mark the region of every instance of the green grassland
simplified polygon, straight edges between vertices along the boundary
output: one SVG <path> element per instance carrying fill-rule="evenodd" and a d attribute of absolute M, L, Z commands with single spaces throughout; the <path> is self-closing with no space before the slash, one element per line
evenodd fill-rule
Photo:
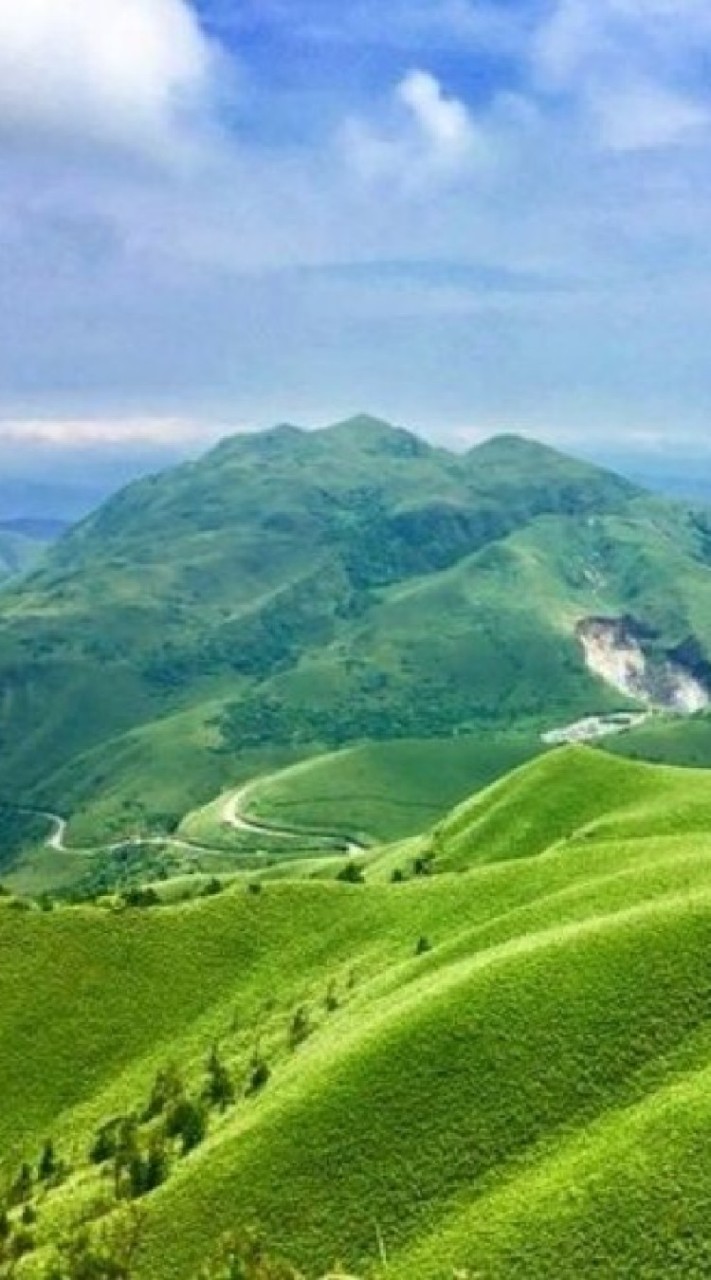
<path fill-rule="evenodd" d="M 711 714 L 699 713 L 689 718 L 659 716 L 605 744 L 606 748 L 617 754 L 639 759 L 682 766 L 706 768 L 711 767 Z"/>
<path fill-rule="evenodd" d="M 208 1136 L 142 1201 L 147 1218 L 136 1274 L 139 1280 L 191 1280 L 223 1232 L 246 1222 L 257 1226 L 274 1249 L 315 1277 L 338 1259 L 357 1275 L 414 1280 L 451 1280 L 453 1268 L 490 1280 L 706 1276 L 711 1255 L 708 1080 L 711 1064 L 711 785 L 706 772 L 642 764 L 588 748 L 564 748 L 527 763 L 442 819 L 428 836 L 362 855 L 366 883 L 349 885 L 334 879 L 339 862 L 293 864 L 257 892 L 247 876 L 213 898 L 146 909 L 80 907 L 44 912 L 0 904 L 0 1147 L 7 1176 L 50 1135 L 70 1167 L 61 1185 L 35 1189 L 35 1244 L 17 1274 L 36 1275 L 43 1248 L 110 1193 L 111 1182 L 86 1157 L 100 1124 L 131 1109 L 141 1112 L 157 1071 L 174 1062 L 196 1090 L 215 1042 L 238 1088 L 235 1104 L 211 1112 Z M 393 884 L 390 871 L 430 852 L 429 873 Z M 246 1090 L 256 1046 L 272 1072 L 260 1090 Z M 307 1009 L 308 1033 L 294 1043 L 289 1031 L 297 1008 Z"/>
<path fill-rule="evenodd" d="M 77 845 L 170 829 L 225 788 L 285 764 L 361 744 L 540 731 L 586 714 L 617 709 L 621 698 L 587 672 L 575 635 L 576 622 L 591 613 L 635 618 L 657 656 L 679 651 L 703 675 L 711 655 L 711 527 L 706 513 L 650 497 L 621 478 L 515 436 L 503 436 L 461 455 L 432 447 L 408 432 L 363 416 L 320 432 L 287 427 L 226 440 L 202 459 L 132 484 L 59 540 L 35 571 L 0 596 L 0 795 L 65 814 Z M 436 786 L 421 798 L 433 813 L 460 795 L 438 794 Z M 405 832 L 389 815 L 376 818 L 377 831 Z"/>
<path fill-rule="evenodd" d="M 367 840 L 394 841 L 415 834 L 429 826 L 461 800 L 542 751 L 540 739 L 531 733 L 513 731 L 506 733 L 493 732 L 442 739 L 400 740 L 368 743 L 311 759 L 259 780 L 247 792 L 247 808 L 250 816 L 287 827 L 310 829 L 318 826 Z"/>

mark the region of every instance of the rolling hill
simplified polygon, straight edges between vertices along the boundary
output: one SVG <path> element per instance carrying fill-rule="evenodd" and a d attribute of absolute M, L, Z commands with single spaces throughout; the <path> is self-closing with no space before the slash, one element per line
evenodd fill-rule
<path fill-rule="evenodd" d="M 6 1186 L 18 1188 L 9 1214 L 10 1240 L 25 1232 L 21 1277 L 37 1276 L 55 1241 L 115 1212 L 111 1125 L 132 1114 L 133 1166 L 119 1165 L 118 1186 L 140 1209 L 140 1243 L 131 1280 L 192 1280 L 225 1232 L 251 1223 L 276 1255 L 289 1258 L 313 1280 L 337 1260 L 364 1279 L 450 1280 L 453 1274 L 503 1280 L 705 1276 L 711 1253 L 709 1127 L 711 1052 L 711 790 L 707 773 L 630 762 L 587 748 L 563 748 L 525 765 L 460 807 L 423 838 L 362 855 L 366 883 L 348 884 L 331 875 L 314 880 L 294 863 L 286 880 L 239 878 L 223 893 L 179 906 L 19 909 L 12 898 L 0 904 L 0 1147 Z M 176 1102 L 202 1096 L 207 1129 L 184 1156 L 174 1131 Z M 147 1190 L 138 1175 L 163 1141 L 159 1186 Z M 37 1163 L 48 1137 L 61 1172 L 38 1176 Z M 424 849 L 435 856 L 426 875 L 411 870 Z M 21 1186 L 22 1160 L 32 1167 Z"/>
<path fill-rule="evenodd" d="M 534 741 L 543 729 L 630 702 L 588 670 L 576 631 L 582 618 L 623 619 L 654 667 L 673 661 L 703 681 L 711 679 L 711 524 L 704 510 L 670 504 L 605 471 L 516 436 L 501 436 L 463 454 L 453 454 L 376 419 L 360 417 L 317 432 L 284 425 L 258 435 L 230 437 L 203 458 L 129 485 L 61 539 L 34 573 L 0 599 L 0 796 L 67 814 L 77 844 L 175 828 L 187 814 L 239 780 L 305 758 L 361 744 L 405 741 L 462 740 L 458 790 L 431 794 L 432 817 L 494 774 L 482 763 L 491 756 L 507 764 L 506 742 L 513 729 Z"/>

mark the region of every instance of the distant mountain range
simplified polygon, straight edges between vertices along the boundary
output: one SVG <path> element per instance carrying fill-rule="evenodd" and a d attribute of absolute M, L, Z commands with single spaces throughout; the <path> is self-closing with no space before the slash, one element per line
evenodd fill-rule
<path fill-rule="evenodd" d="M 175 824 L 186 810 L 254 767 L 267 751 L 282 761 L 360 740 L 466 735 L 524 725 L 536 731 L 588 713 L 610 711 L 627 701 L 587 669 L 576 629 L 587 617 L 629 618 L 653 662 L 683 661 L 701 681 L 711 674 L 711 516 L 702 508 L 668 502 L 611 473 L 516 436 L 500 436 L 462 455 L 449 452 L 377 419 L 361 416 L 317 432 L 284 425 L 261 434 L 228 438 L 202 458 L 130 484 L 61 538 L 31 575 L 0 599 L 0 746 L 0 788 L 68 813 L 82 837 Z"/>

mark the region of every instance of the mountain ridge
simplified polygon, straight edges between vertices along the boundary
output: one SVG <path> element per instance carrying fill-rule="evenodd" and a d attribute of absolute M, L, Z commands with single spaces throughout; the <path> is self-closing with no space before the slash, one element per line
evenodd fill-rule
<path fill-rule="evenodd" d="M 711 544 L 685 508 L 653 499 L 621 477 L 510 433 L 458 455 L 380 420 L 360 415 L 316 432 L 288 425 L 225 439 L 202 458 L 130 484 L 63 537 L 34 573 L 0 600 L 0 676 L 7 694 L 0 708 L 0 787 L 83 823 L 80 840 L 179 822 L 187 809 L 206 802 L 233 774 L 242 777 L 250 753 L 273 749 L 288 759 L 361 741 L 468 734 L 523 725 L 532 732 L 620 705 L 620 697 L 588 673 L 575 628 L 582 617 L 629 614 L 651 628 L 659 654 L 679 647 L 705 661 L 711 653 Z M 180 784 L 166 776 L 175 754 L 170 735 L 184 733 L 189 777 L 202 780 L 180 809 Z M 96 789 L 98 812 L 113 795 L 110 826 L 93 828 L 82 768 Z M 155 807 L 152 779 L 168 801 Z"/>

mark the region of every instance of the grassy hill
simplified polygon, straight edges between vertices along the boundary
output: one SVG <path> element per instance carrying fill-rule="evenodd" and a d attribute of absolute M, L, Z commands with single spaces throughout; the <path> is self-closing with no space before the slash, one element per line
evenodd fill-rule
<path fill-rule="evenodd" d="M 224 1231 L 252 1222 L 272 1247 L 314 1277 L 337 1260 L 367 1279 L 450 1280 L 454 1268 L 488 1280 L 703 1276 L 711 1253 L 709 1124 L 711 893 L 711 791 L 707 773 L 633 763 L 586 748 L 564 748 L 525 765 L 441 821 L 430 837 L 364 855 L 365 884 L 348 885 L 332 878 L 265 880 L 259 893 L 239 878 L 222 894 L 178 907 L 33 911 L 0 904 L 0 1091 L 0 1150 L 8 1183 L 50 1135 L 67 1168 L 63 1178 L 32 1183 L 34 1245 L 18 1274 L 32 1276 L 50 1242 L 111 1207 L 112 1167 L 90 1162 L 88 1152 L 105 1122 L 135 1111 L 138 1147 L 146 1153 L 167 1115 L 148 1106 L 157 1072 L 173 1064 L 189 1097 L 199 1097 L 214 1044 L 236 1090 L 234 1103 L 209 1107 L 207 1135 L 184 1157 L 170 1144 L 168 1177 L 138 1201 L 145 1214 L 136 1280 L 191 1280 Z M 429 874 L 392 884 L 381 870 L 425 849 L 436 855 Z M 257 1058 L 270 1073 L 254 1087 Z"/>
<path fill-rule="evenodd" d="M 229 438 L 203 458 L 130 485 L 62 538 L 34 573 L 0 599 L 0 795 L 67 814 L 75 842 L 96 842 L 123 834 L 174 829 L 191 809 L 205 805 L 224 787 L 247 776 L 266 754 L 278 765 L 360 744 L 379 743 L 397 759 L 398 742 L 523 732 L 535 738 L 543 728 L 619 707 L 622 698 L 587 671 L 574 629 L 586 615 L 633 618 L 653 656 L 674 655 L 704 678 L 711 673 L 711 524 L 703 511 L 667 504 L 611 474 L 515 436 L 501 436 L 460 456 L 431 446 L 405 430 L 363 416 L 318 432 L 283 426 L 261 434 Z M 424 798 L 433 814 L 466 792 L 435 788 Z M 377 832 L 413 830 L 386 817 Z"/>
<path fill-rule="evenodd" d="M 321 827 L 370 840 L 392 841 L 416 834 L 445 813 L 457 802 L 544 750 L 540 739 L 532 733 L 511 731 L 500 733 L 493 732 L 447 739 L 421 739 L 367 743 L 303 761 L 258 780 L 245 794 L 248 814 L 267 823 L 303 829 Z M 215 829 L 202 826 L 196 829 L 207 837 L 217 834 Z M 190 816 L 182 829 L 196 830 Z"/>

